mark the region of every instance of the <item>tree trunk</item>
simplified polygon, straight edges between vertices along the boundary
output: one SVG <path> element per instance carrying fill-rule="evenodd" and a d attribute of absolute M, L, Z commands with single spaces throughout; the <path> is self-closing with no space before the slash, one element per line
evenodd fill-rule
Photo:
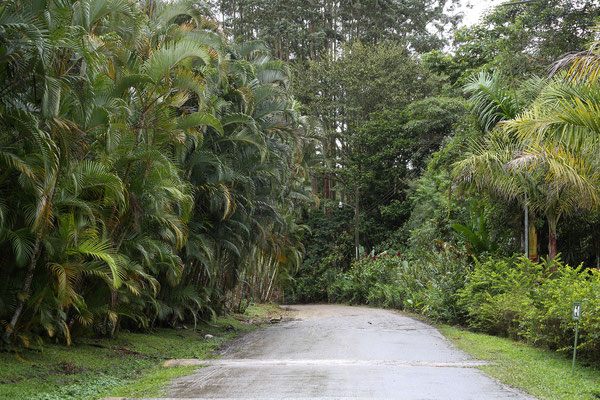
<path fill-rule="evenodd" d="M 277 262 L 275 262 L 273 269 L 273 273 L 270 280 L 269 286 L 268 286 L 264 301 L 267 302 L 268 302 L 271 294 L 271 290 L 273 285 L 277 270 Z"/>
<path fill-rule="evenodd" d="M 526 257 L 529 258 L 530 256 L 530 251 L 529 228 L 529 218 L 528 197 L 526 193 L 525 195 L 524 206 L 524 247 Z"/>
<path fill-rule="evenodd" d="M 537 231 L 535 225 L 535 219 L 530 217 L 528 235 L 529 253 L 529 257 L 531 261 L 536 262 L 538 261 L 538 248 Z"/>
<path fill-rule="evenodd" d="M 5 339 L 8 340 L 12 334 L 17 323 L 24 308 L 25 300 L 26 295 L 28 295 L 31 285 L 37 262 L 39 258 L 40 252 L 41 236 L 37 235 L 35 243 L 31 260 L 25 279 L 22 291 L 23 295 L 18 297 L 17 306 L 10 322 L 10 324 L 5 333 Z"/>
<path fill-rule="evenodd" d="M 557 230 L 558 216 L 548 216 L 549 241 L 548 244 L 548 261 L 552 261 L 557 254 Z"/>
<path fill-rule="evenodd" d="M 117 303 L 118 299 L 118 293 L 114 288 L 111 292 L 110 309 L 110 310 L 116 314 Z M 119 321 L 118 314 L 114 321 L 109 321 L 113 323 L 113 325 L 111 331 L 111 337 L 115 337 L 118 333 L 118 327 Z"/>
<path fill-rule="evenodd" d="M 359 210 L 360 201 L 359 196 L 359 188 L 358 183 L 355 183 L 355 204 L 354 208 L 355 214 L 354 219 L 355 227 L 355 233 L 354 237 L 355 241 L 355 258 L 357 261 L 360 257 L 359 250 L 360 245 L 359 230 L 359 221 L 360 217 Z"/>

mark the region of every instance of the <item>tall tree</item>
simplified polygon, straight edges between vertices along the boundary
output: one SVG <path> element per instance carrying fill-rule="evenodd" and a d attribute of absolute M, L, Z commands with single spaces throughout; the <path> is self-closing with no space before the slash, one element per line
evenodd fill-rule
<path fill-rule="evenodd" d="M 439 51 L 433 51 L 424 57 L 426 63 L 435 71 L 447 74 L 451 82 L 464 85 L 472 75 L 483 69 L 499 72 L 516 84 L 522 79 L 526 79 L 536 75 L 543 76 L 546 72 L 547 66 L 561 57 L 565 53 L 584 50 L 590 40 L 594 39 L 594 22 L 600 15 L 600 5 L 597 1 L 583 0 L 544 0 L 507 6 L 499 5 L 483 16 L 479 23 L 459 29 L 454 33 L 453 51 L 450 55 Z"/>
<path fill-rule="evenodd" d="M 231 35 L 249 40 L 257 39 L 266 41 L 275 51 L 275 56 L 280 59 L 301 61 L 312 60 L 325 56 L 333 57 L 337 55 L 342 45 L 359 41 L 365 44 L 376 44 L 383 41 L 403 41 L 419 52 L 441 47 L 444 42 L 443 29 L 455 26 L 461 17 L 446 14 L 447 7 L 458 2 L 453 0 L 431 0 L 415 2 L 406 2 L 395 0 L 356 0 L 350 1 L 328 0 L 313 1 L 217 0 L 210 1 L 216 14 L 220 16 L 222 28 Z"/>

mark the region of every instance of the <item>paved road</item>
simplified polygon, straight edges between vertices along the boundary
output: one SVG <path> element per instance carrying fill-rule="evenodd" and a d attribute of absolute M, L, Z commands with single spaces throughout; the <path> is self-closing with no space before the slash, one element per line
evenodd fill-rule
<path fill-rule="evenodd" d="M 298 310 L 296 320 L 256 331 L 246 336 L 230 349 L 223 359 L 212 362 L 210 366 L 200 369 L 197 374 L 177 379 L 168 392 L 169 399 L 307 399 L 391 399 L 414 400 L 536 400 L 500 384 L 474 367 L 481 364 L 455 348 L 433 327 L 391 311 L 369 308 L 323 305 L 292 306 Z"/>

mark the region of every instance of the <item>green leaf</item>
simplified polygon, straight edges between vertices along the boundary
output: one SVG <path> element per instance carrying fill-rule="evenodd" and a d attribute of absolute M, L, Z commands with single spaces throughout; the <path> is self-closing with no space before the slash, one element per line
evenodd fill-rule
<path fill-rule="evenodd" d="M 218 119 L 212 115 L 199 112 L 194 113 L 180 117 L 177 121 L 177 128 L 187 130 L 203 125 L 212 127 L 216 130 L 222 135 L 223 133 L 223 127 Z"/>

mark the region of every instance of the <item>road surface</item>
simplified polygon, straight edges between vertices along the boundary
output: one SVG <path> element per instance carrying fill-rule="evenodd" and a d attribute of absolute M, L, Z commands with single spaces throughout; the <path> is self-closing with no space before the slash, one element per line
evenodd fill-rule
<path fill-rule="evenodd" d="M 392 311 L 370 308 L 324 305 L 292 306 L 297 311 L 295 320 L 259 330 L 245 336 L 229 349 L 222 359 L 214 361 L 193 375 L 176 379 L 168 392 L 168 399 L 391 399 L 416 400 L 536 400 L 531 397 L 500 384 L 476 368 L 481 364 L 453 347 L 434 327 Z"/>

